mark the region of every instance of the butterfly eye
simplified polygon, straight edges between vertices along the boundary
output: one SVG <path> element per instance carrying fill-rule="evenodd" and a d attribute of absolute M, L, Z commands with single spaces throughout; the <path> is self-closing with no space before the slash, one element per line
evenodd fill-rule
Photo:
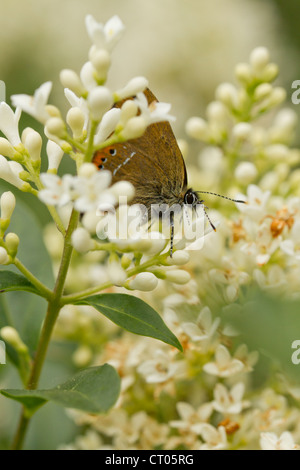
<path fill-rule="evenodd" d="M 186 204 L 193 205 L 197 203 L 198 202 L 198 198 L 196 194 L 190 190 L 188 190 L 185 195 L 184 198 L 184 203 Z"/>
<path fill-rule="evenodd" d="M 109 150 L 109 153 L 113 156 L 115 156 L 117 152 L 115 148 L 114 150 L 113 148 Z"/>

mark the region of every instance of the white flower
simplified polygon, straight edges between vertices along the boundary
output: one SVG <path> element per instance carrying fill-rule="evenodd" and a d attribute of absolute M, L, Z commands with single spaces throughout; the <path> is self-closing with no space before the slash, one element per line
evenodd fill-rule
<path fill-rule="evenodd" d="M 216 386 L 214 390 L 214 400 L 212 403 L 213 408 L 217 411 L 224 414 L 238 414 L 245 408 L 250 406 L 250 402 L 246 401 L 242 401 L 243 396 L 245 391 L 245 385 L 240 382 L 233 386 L 229 392 L 223 384 L 219 383 Z"/>
<path fill-rule="evenodd" d="M 18 126 L 21 114 L 21 108 L 19 107 L 16 109 L 15 114 L 8 104 L 1 101 L 0 108 L 0 129 L 3 134 L 7 137 L 12 146 L 16 146 L 21 143 Z"/>
<path fill-rule="evenodd" d="M 266 432 L 268 433 L 261 433 L 260 444 L 262 450 L 299 450 L 300 446 L 294 443 L 294 439 L 290 432 L 283 432 L 279 437 L 274 433 Z"/>
<path fill-rule="evenodd" d="M 201 426 L 201 430 L 200 434 L 206 444 L 201 445 L 200 450 L 223 450 L 227 448 L 227 437 L 225 427 L 221 426 L 216 429 L 215 427 L 207 423 L 205 423 Z"/>
<path fill-rule="evenodd" d="M 62 206 L 67 204 L 72 200 L 73 180 L 73 176 L 66 174 L 61 179 L 58 175 L 42 173 L 40 176 L 41 181 L 46 189 L 39 190 L 39 197 L 41 201 L 48 205 Z"/>
<path fill-rule="evenodd" d="M 119 40 L 122 35 L 125 28 L 120 18 L 116 15 L 111 18 L 107 21 L 105 25 L 96 21 L 92 15 L 86 15 L 86 26 L 88 34 L 91 40 L 97 48 L 101 49 L 103 48 L 111 51 L 116 44 Z"/>
<path fill-rule="evenodd" d="M 137 103 L 143 117 L 147 123 L 148 126 L 153 123 L 165 121 L 174 121 L 175 117 L 170 115 L 169 112 L 172 106 L 168 103 L 158 102 L 154 101 L 148 105 L 147 99 L 144 93 L 138 93 L 135 99 L 136 104 Z"/>
<path fill-rule="evenodd" d="M 43 84 L 35 91 L 34 96 L 23 94 L 12 95 L 11 98 L 12 102 L 15 107 L 20 107 L 24 111 L 42 123 L 45 124 L 50 117 L 49 113 L 46 111 L 46 107 L 48 100 L 52 87 L 52 82 L 48 81 Z"/>
<path fill-rule="evenodd" d="M 292 259 L 298 262 L 300 261 L 300 236 L 299 232 L 300 226 L 300 220 L 296 220 L 290 232 L 289 237 L 288 239 L 284 240 L 280 243 L 280 247 L 282 251 Z"/>
<path fill-rule="evenodd" d="M 80 212 L 84 212 L 100 210 L 105 211 L 110 210 L 117 204 L 117 199 L 109 189 L 108 191 L 111 181 L 111 172 L 104 170 L 100 171 L 97 171 L 92 175 L 88 177 L 80 176 L 74 178 L 74 188 L 77 193 L 77 195 L 74 208 Z"/>
<path fill-rule="evenodd" d="M 220 318 L 217 318 L 213 321 L 210 309 L 208 307 L 204 307 L 201 311 L 195 323 L 189 322 L 183 323 L 182 326 L 183 331 L 195 342 L 201 342 L 208 343 L 213 336 L 217 329 L 220 322 Z"/>
<path fill-rule="evenodd" d="M 211 403 L 206 403 L 195 409 L 188 403 L 184 402 L 178 402 L 176 406 L 178 414 L 179 414 L 180 420 L 176 420 L 169 422 L 170 426 L 178 429 L 182 432 L 187 432 L 191 431 L 197 434 L 201 431 L 203 423 L 207 422 L 213 412 L 213 408 Z"/>
<path fill-rule="evenodd" d="M 205 364 L 203 368 L 204 371 L 209 374 L 223 378 L 230 377 L 235 375 L 240 372 L 244 370 L 244 365 L 239 359 L 232 358 L 227 348 L 223 345 L 219 345 L 216 350 L 215 355 L 215 362 L 210 362 Z"/>
<path fill-rule="evenodd" d="M 23 171 L 23 167 L 18 163 L 13 161 L 7 161 L 7 159 L 1 155 L 0 156 L 0 178 L 6 181 L 16 187 L 20 189 L 24 188 L 25 182 L 20 179 L 19 174 Z"/>
<path fill-rule="evenodd" d="M 236 204 L 240 212 L 244 213 L 253 219 L 259 221 L 265 214 L 266 205 L 270 196 L 270 191 L 263 192 L 258 186 L 252 184 L 248 186 L 246 204 Z M 238 199 L 245 199 L 244 195 L 239 195 Z"/>
<path fill-rule="evenodd" d="M 146 382 L 151 383 L 162 383 L 168 380 L 173 377 L 177 377 L 182 374 L 185 370 L 186 365 L 184 361 L 180 361 L 172 362 L 170 355 L 165 352 L 161 350 L 156 350 L 154 354 L 154 358 L 144 362 L 139 366 L 137 370 L 141 374 L 145 377 Z"/>

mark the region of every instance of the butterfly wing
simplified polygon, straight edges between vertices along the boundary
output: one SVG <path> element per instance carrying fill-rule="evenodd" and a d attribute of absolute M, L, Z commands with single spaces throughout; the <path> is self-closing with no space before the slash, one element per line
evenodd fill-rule
<path fill-rule="evenodd" d="M 180 199 L 183 191 L 187 184 L 186 166 L 169 122 L 160 122 L 149 125 L 142 137 L 123 143 L 119 143 L 101 150 L 94 153 L 93 162 L 99 169 L 106 169 L 112 172 L 113 182 L 124 180 L 131 182 L 134 186 L 136 195 L 133 202 L 143 203 L 148 206 L 153 203 L 168 202 L 174 199 L 173 203 Z M 145 94 L 149 104 L 157 100 L 150 90 L 146 89 Z M 116 104 L 119 108 L 124 101 Z"/>

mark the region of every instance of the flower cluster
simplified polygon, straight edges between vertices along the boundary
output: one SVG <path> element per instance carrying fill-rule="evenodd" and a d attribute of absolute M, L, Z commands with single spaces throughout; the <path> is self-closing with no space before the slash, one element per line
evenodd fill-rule
<path fill-rule="evenodd" d="M 287 296 L 299 292 L 299 242 L 297 235 L 300 220 L 297 170 L 293 169 L 299 158 L 299 151 L 290 147 L 297 120 L 293 110 L 280 110 L 269 123 L 265 116 L 284 100 L 284 89 L 270 85 L 278 73 L 277 66 L 269 62 L 269 52 L 264 48 L 257 48 L 251 55 L 249 64 L 240 64 L 235 68 L 240 88 L 227 84 L 218 87 L 215 102 L 208 106 L 207 119 L 193 118 L 187 122 L 187 132 L 206 144 L 200 155 L 198 167 L 189 166 L 192 182 L 206 190 L 228 194 L 245 200 L 246 204 L 216 206 L 213 217 L 221 221 L 217 233 L 205 236 L 204 249 L 194 252 L 188 265 L 192 278 L 182 289 L 178 284 L 173 289 L 161 279 L 153 293 L 143 295 L 163 311 L 164 320 L 180 340 L 184 348 L 184 355 L 164 346 L 160 348 L 151 340 L 140 340 L 126 334 L 116 340 L 115 331 L 109 331 L 100 348 L 89 347 L 83 337 L 78 336 L 79 346 L 74 361 L 88 359 L 88 363 L 97 364 L 107 360 L 117 368 L 122 378 L 122 394 L 114 410 L 106 416 L 95 417 L 83 413 L 71 412 L 72 417 L 79 426 L 88 426 L 88 431 L 73 443 L 64 447 L 74 449 L 155 449 L 256 449 L 269 450 L 298 449 L 300 440 L 299 409 L 289 403 L 290 387 L 273 389 L 274 381 L 257 390 L 251 380 L 259 357 L 257 351 L 249 351 L 246 344 L 232 346 L 237 340 L 237 332 L 220 317 L 230 307 L 241 308 L 240 301 L 246 288 L 256 285 L 269 292 L 279 292 Z M 56 335 L 63 339 L 66 319 L 63 315 L 57 327 Z M 77 311 L 78 319 L 86 318 L 86 313 Z M 74 335 L 76 325 L 71 326 Z"/>
<path fill-rule="evenodd" d="M 251 286 L 295 296 L 299 292 L 300 241 L 299 237 L 300 213 L 299 172 L 293 168 L 299 161 L 300 151 L 290 147 L 297 120 L 293 110 L 280 110 L 270 122 L 261 120 L 286 98 L 284 89 L 271 85 L 279 72 L 277 66 L 271 62 L 268 50 L 262 47 L 253 50 L 248 63 L 238 64 L 235 71 L 238 87 L 227 83 L 218 87 L 215 101 L 208 106 L 206 119 L 195 117 L 189 120 L 186 127 L 188 134 L 205 144 L 196 167 L 189 167 L 193 186 L 238 197 L 247 203 L 216 208 L 212 218 L 221 221 L 216 234 L 205 228 L 202 233 L 203 249 L 189 253 L 187 240 L 183 238 L 177 244 L 172 258 L 169 252 L 168 236 L 159 222 L 153 223 L 152 238 L 132 231 L 124 222 L 131 219 L 133 206 L 128 205 L 134 196 L 134 187 L 125 181 L 112 184 L 112 174 L 104 170 L 98 171 L 92 160 L 95 151 L 142 135 L 151 123 L 173 120 L 167 103 L 153 103 L 149 106 L 144 91 L 149 84 L 144 77 L 136 77 L 114 92 L 106 84 L 113 49 L 123 35 L 124 25 L 116 15 L 103 25 L 90 16 L 86 18 L 87 31 L 92 43 L 88 60 L 78 72 L 64 68 L 60 77 L 70 107 L 64 120 L 58 107 L 48 104 L 52 84 L 48 81 L 38 88 L 33 96 L 13 95 L 14 112 L 6 103 L 0 103 L 0 129 L 4 136 L 0 138 L 0 177 L 18 189 L 36 196 L 46 205 L 54 221 L 45 229 L 45 243 L 52 258 L 54 270 L 63 282 L 63 303 L 59 303 L 51 291 L 35 278 L 16 257 L 19 243 L 18 235 L 7 232 L 15 205 L 15 197 L 8 191 L 0 198 L 0 265 L 14 264 L 41 295 L 62 308 L 55 330 L 56 340 L 71 341 L 77 345 L 72 357 L 75 366 L 79 368 L 107 363 L 116 368 L 121 378 L 121 394 L 115 407 L 107 414 L 98 416 L 72 411 L 71 415 L 77 425 L 85 427 L 85 433 L 63 449 L 180 449 L 203 450 L 244 449 L 297 449 L 300 441 L 300 411 L 289 401 L 290 387 L 279 387 L 276 379 L 260 388 L 252 380 L 259 355 L 243 343 L 239 344 L 238 333 L 224 319 L 223 314 L 229 308 L 241 309 L 243 294 Z M 182 344 L 183 352 L 149 338 L 135 336 L 110 324 L 89 306 L 81 306 L 76 303 L 94 294 L 133 291 L 160 311 L 166 323 Z M 3 338 L 24 357 L 24 377 L 32 364 L 26 344 L 14 329 L 5 327 L 1 332 Z M 19 121 L 23 110 L 44 125 L 43 137 L 30 127 L 19 133 Z M 61 161 L 65 153 L 74 163 L 76 174 L 59 174 Z M 44 134 L 46 137 L 47 171 L 41 174 Z M 60 261 L 68 256 L 66 266 Z"/>

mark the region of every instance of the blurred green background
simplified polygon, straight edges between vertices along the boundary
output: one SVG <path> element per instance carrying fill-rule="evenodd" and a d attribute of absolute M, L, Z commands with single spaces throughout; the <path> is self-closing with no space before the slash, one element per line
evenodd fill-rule
<path fill-rule="evenodd" d="M 233 71 L 237 62 L 247 61 L 252 48 L 262 45 L 270 49 L 272 60 L 280 66 L 280 75 L 277 82 L 286 88 L 290 105 L 299 113 L 298 109 L 290 103 L 292 81 L 300 78 L 300 31 L 298 23 L 300 12 L 300 0 L 209 0 L 84 0 L 45 0 L 8 1 L 0 0 L 0 79 L 6 83 L 8 104 L 10 94 L 23 93 L 32 94 L 44 81 L 53 80 L 53 89 L 50 101 L 66 111 L 67 107 L 59 80 L 59 73 L 62 68 L 72 68 L 78 72 L 87 58 L 90 42 L 84 24 L 85 15 L 91 13 L 98 21 L 105 22 L 114 14 L 119 14 L 126 27 L 126 34 L 113 54 L 113 61 L 108 84 L 114 88 L 122 87 L 132 76 L 143 75 L 149 79 L 150 87 L 161 101 L 172 103 L 172 112 L 177 118 L 174 128 L 177 138 L 185 137 L 184 124 L 187 118 L 193 115 L 202 115 L 206 106 L 214 97 L 214 90 L 219 83 L 233 80 Z M 63 442 L 71 441 L 75 431 L 71 421 L 62 410 L 54 405 L 47 405 L 34 419 L 30 432 L 28 446 L 34 449 L 53 449 Z M 45 375 L 44 382 L 51 386 L 67 378 L 72 368 L 69 349 L 62 351 L 53 346 Z M 35 209 L 34 232 L 36 236 L 48 219 L 39 209 L 39 202 L 25 194 L 17 216 L 19 221 L 18 230 L 28 230 L 30 218 L 24 215 Z M 17 417 L 11 418 L 11 410 L 15 405 L 0 398 L 0 446 L 5 447 Z M 14 372 L 8 377 L 9 366 L 0 366 L 0 380 L 2 385 L 19 385 Z M 39 130 L 33 119 L 23 116 L 22 127 L 31 126 Z M 0 193 L 9 187 L 0 182 Z M 4 305 L 0 304 L 1 314 L 4 310 Z M 40 260 L 34 260 L 37 268 Z M 61 359 L 62 355 L 66 359 L 65 364 Z M 61 365 L 57 367 L 57 356 Z"/>

